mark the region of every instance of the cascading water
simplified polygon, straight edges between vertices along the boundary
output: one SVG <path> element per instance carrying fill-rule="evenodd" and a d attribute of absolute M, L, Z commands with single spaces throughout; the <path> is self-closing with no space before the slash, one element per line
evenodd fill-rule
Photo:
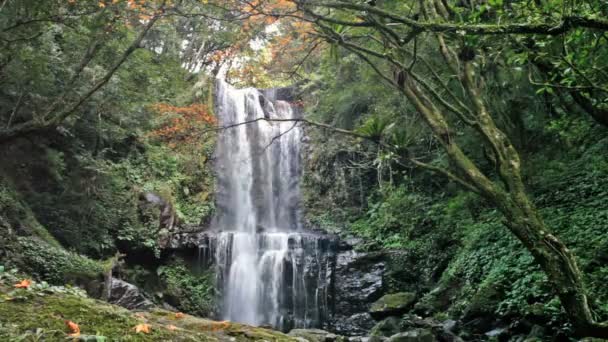
<path fill-rule="evenodd" d="M 303 231 L 301 227 L 299 212 L 299 185 L 301 153 L 302 128 L 293 121 L 271 122 L 262 119 L 288 119 L 298 117 L 299 113 L 289 102 L 280 100 L 276 90 L 261 91 L 253 88 L 236 89 L 222 81 L 218 81 L 217 102 L 218 120 L 222 126 L 232 126 L 221 133 L 217 144 L 216 163 L 218 190 L 216 202 L 218 210 L 212 225 L 217 232 L 209 236 L 206 247 L 215 260 L 223 301 L 221 318 L 256 325 L 270 325 L 283 330 L 299 327 L 320 327 L 327 312 L 327 296 L 330 282 L 332 258 L 327 257 L 331 242 L 325 236 Z"/>

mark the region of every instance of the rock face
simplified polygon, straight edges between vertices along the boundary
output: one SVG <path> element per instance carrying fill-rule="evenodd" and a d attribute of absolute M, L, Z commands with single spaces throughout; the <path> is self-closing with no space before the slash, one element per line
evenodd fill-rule
<path fill-rule="evenodd" d="M 375 320 L 380 320 L 390 316 L 398 316 L 407 313 L 414 305 L 417 297 L 415 293 L 407 292 L 402 292 L 398 293 L 385 295 L 371 305 L 369 313 Z"/>
<path fill-rule="evenodd" d="M 334 274 L 334 290 L 329 301 L 333 304 L 333 314 L 328 323 L 330 329 L 344 335 L 362 335 L 366 333 L 374 326 L 375 322 L 368 313 L 369 305 L 382 296 L 383 292 L 383 277 L 386 267 L 385 255 L 381 253 L 360 253 L 353 250 L 346 250 L 339 253 L 336 258 L 336 264 Z"/>
<path fill-rule="evenodd" d="M 143 295 L 139 288 L 132 284 L 116 278 L 112 278 L 111 289 L 111 293 L 109 298 L 109 302 L 131 310 L 142 310 L 149 309 L 155 305 Z"/>

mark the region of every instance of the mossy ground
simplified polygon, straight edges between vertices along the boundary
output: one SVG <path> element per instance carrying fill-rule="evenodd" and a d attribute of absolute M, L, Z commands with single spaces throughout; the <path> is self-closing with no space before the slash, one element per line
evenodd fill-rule
<path fill-rule="evenodd" d="M 0 285 L 0 341 L 65 341 L 69 333 L 64 321 L 69 320 L 79 324 L 82 336 L 74 340 L 109 341 L 281 341 L 295 341 L 288 336 L 268 329 L 252 327 L 236 323 L 216 322 L 187 315 L 177 318 L 174 312 L 159 309 L 147 312 L 132 312 L 119 307 L 68 292 L 58 293 L 33 289 L 23 290 L 14 290 L 9 284 Z M 137 333 L 134 328 L 141 323 L 149 324 L 151 328 L 150 334 Z M 103 335 L 106 339 L 94 339 Z"/>

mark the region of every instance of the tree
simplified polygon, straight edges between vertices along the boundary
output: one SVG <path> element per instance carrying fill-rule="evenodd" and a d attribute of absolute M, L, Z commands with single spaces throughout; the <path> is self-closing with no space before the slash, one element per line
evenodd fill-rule
<path fill-rule="evenodd" d="M 484 67 L 495 37 L 507 35 L 529 35 L 533 40 L 539 35 L 548 39 L 556 39 L 571 32 L 608 29 L 605 21 L 589 11 L 548 17 L 540 22 L 528 22 L 484 23 L 496 19 L 496 12 L 502 11 L 506 17 L 520 19 L 524 1 L 504 5 L 502 1 L 476 2 L 478 6 L 448 1 L 435 0 L 431 1 L 404 1 L 361 2 L 345 1 L 296 1 L 304 14 L 301 19 L 314 22 L 320 37 L 357 55 L 397 91 L 401 93 L 418 112 L 449 159 L 449 166 L 430 165 L 407 153 L 402 154 L 404 159 L 416 166 L 444 175 L 470 191 L 477 193 L 491 203 L 503 214 L 505 226 L 526 248 L 533 256 L 550 281 L 578 335 L 608 337 L 608 325 L 595 321 L 590 310 L 581 274 L 574 255 L 546 226 L 527 193 L 522 176 L 520 155 L 507 135 L 498 125 L 490 110 L 484 92 Z M 469 127 L 488 150 L 488 159 L 495 169 L 483 170 L 457 142 L 456 133 L 465 129 Z M 442 60 L 440 65 L 433 57 L 438 49 Z M 584 93 L 588 100 L 593 100 L 592 93 Z M 540 1 L 535 3 L 561 3 Z M 390 143 L 385 147 L 395 149 Z M 596 2 L 590 1 L 591 9 Z"/>

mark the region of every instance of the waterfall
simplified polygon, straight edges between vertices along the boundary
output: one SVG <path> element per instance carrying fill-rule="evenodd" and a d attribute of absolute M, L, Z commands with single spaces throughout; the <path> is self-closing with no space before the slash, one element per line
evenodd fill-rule
<path fill-rule="evenodd" d="M 278 90 L 236 89 L 222 81 L 217 82 L 217 116 L 221 126 L 234 126 L 219 133 L 216 152 L 217 192 L 216 198 L 217 212 L 212 224 L 215 232 L 205 246 L 205 254 L 213 255 L 217 269 L 219 287 L 222 293 L 221 318 L 254 325 L 270 325 L 283 331 L 296 327 L 320 327 L 327 313 L 327 296 L 331 275 L 328 254 L 330 244 L 325 236 L 306 231 L 301 226 L 299 203 L 300 197 L 299 180 L 301 172 L 301 143 L 304 133 L 300 125 L 293 121 L 271 122 L 262 119 L 291 119 L 301 115 L 295 106 L 286 101 Z"/>

